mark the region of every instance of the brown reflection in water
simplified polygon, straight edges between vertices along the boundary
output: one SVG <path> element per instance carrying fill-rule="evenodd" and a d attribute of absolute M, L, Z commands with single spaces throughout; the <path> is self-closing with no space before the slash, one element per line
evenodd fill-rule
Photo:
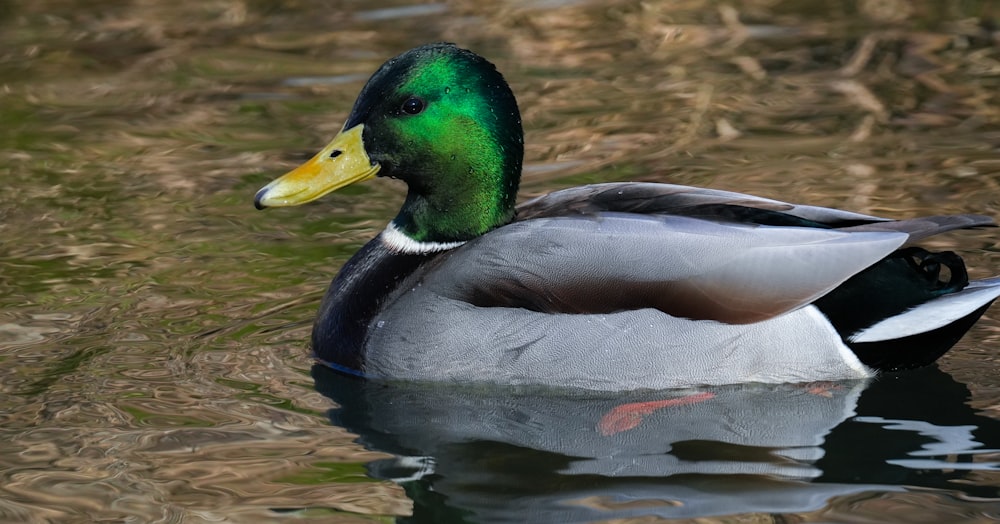
<path fill-rule="evenodd" d="M 854 3 L 754 0 L 729 5 L 703 0 L 668 2 L 612 1 L 442 2 L 431 8 L 386 10 L 399 2 L 337 3 L 218 0 L 203 2 L 59 1 L 0 3 L 0 175 L 9 187 L 0 199 L 0 520 L 180 519 L 241 521 L 276 518 L 270 507 L 326 509 L 340 518 L 407 514 L 411 503 L 394 484 L 359 480 L 360 465 L 378 456 L 351 442 L 353 436 L 330 426 L 323 414 L 331 405 L 312 390 L 305 345 L 317 299 L 337 266 L 391 217 L 400 202 L 400 186 L 381 180 L 300 209 L 256 213 L 250 199 L 259 185 L 313 152 L 338 130 L 365 78 L 385 59 L 420 42 L 450 40 L 472 48 L 499 64 L 519 98 L 528 136 L 523 198 L 579 183 L 630 179 L 695 184 L 892 216 L 968 212 L 1000 216 L 1000 37 L 993 3 L 864 0 Z M 1000 413 L 997 313 L 990 313 L 943 364 L 974 391 L 973 405 L 990 413 Z M 979 231 L 935 240 L 934 248 L 962 248 L 975 276 L 998 273 L 996 231 Z M 928 504 L 959 505 L 927 497 Z"/>

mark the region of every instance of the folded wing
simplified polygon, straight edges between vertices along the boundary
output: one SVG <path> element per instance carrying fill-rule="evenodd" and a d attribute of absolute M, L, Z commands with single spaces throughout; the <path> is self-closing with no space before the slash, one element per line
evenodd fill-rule
<path fill-rule="evenodd" d="M 810 227 L 844 227 L 890 221 L 883 218 L 830 208 L 794 204 L 740 193 L 696 187 L 655 183 L 624 182 L 587 185 L 560 190 L 526 202 L 517 208 L 518 220 L 548 217 L 594 214 L 604 212 L 622 212 L 640 214 L 679 215 L 720 221 L 769 225 L 794 225 Z"/>
<path fill-rule="evenodd" d="M 728 323 L 748 323 L 767 319 L 806 305 L 901 246 L 910 236 L 900 231 L 843 231 L 805 227 L 762 226 L 720 222 L 688 217 L 599 212 L 586 214 L 526 220 L 510 224 L 449 253 L 427 282 L 439 293 L 483 307 L 517 307 L 546 312 L 595 313 L 654 308 L 677 317 L 715 320 Z"/>

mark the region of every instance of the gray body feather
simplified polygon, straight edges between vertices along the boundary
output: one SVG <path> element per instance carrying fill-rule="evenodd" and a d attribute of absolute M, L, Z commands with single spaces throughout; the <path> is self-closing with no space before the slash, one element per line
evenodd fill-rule
<path fill-rule="evenodd" d="M 420 380 L 557 385 L 599 390 L 666 388 L 746 382 L 793 382 L 863 378 L 873 374 L 848 347 L 824 315 L 810 303 L 912 240 L 957 228 L 988 225 L 990 220 L 974 215 L 894 221 L 832 209 L 794 205 L 733 193 L 658 184 L 605 184 L 562 191 L 528 202 L 519 209 L 518 220 L 434 258 L 405 279 L 387 298 L 371 322 L 365 340 L 365 374 L 377 377 Z M 988 282 L 968 300 L 953 300 L 966 312 L 974 302 L 982 306 L 1000 294 L 1000 284 Z M 749 213 L 757 222 L 808 221 L 811 226 L 745 224 L 738 220 Z M 905 320 L 889 327 L 905 326 L 912 323 Z M 925 320 L 911 311 L 910 318 Z"/>

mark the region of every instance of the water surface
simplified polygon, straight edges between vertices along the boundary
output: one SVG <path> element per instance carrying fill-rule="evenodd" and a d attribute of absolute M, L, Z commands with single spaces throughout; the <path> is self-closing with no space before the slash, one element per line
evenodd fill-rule
<path fill-rule="evenodd" d="M 736 387 L 607 397 L 560 392 L 365 386 L 314 368 L 305 346 L 318 300 L 334 271 L 395 213 L 404 189 L 391 181 L 375 180 L 304 207 L 256 212 L 251 205 L 255 189 L 309 156 L 338 130 L 366 77 L 385 59 L 422 42 L 446 40 L 471 48 L 498 64 L 518 96 L 526 127 L 527 155 L 521 198 L 580 183 L 634 179 L 699 185 L 894 217 L 971 212 L 1000 216 L 1000 40 L 993 2 L 865 1 L 830 7 L 826 2 L 758 0 L 729 5 L 706 1 L 304 2 L 215 0 L 202 3 L 62 0 L 0 5 L 0 328 L 0 521 L 273 522 L 289 521 L 557 522 L 647 518 L 772 521 L 981 521 L 999 518 L 1000 314 L 992 310 L 936 368 L 868 383 Z M 996 229 L 935 237 L 930 247 L 961 251 L 976 278 L 1000 273 Z"/>

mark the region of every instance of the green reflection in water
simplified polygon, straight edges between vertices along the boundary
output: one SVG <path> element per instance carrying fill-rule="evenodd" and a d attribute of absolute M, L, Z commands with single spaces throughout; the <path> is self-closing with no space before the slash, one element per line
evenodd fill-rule
<path fill-rule="evenodd" d="M 99 346 L 86 348 L 74 351 L 41 373 L 41 378 L 30 383 L 22 390 L 17 393 L 22 395 L 29 396 L 38 395 L 45 392 L 55 383 L 64 377 L 73 374 L 80 368 L 94 359 L 112 350 L 112 346 Z"/>
<path fill-rule="evenodd" d="M 216 425 L 215 421 L 196 418 L 174 413 L 166 413 L 152 412 L 138 407 L 132 404 L 125 402 L 120 402 L 117 407 L 132 417 L 133 421 L 136 426 L 151 426 L 159 428 L 188 427 L 212 427 Z"/>
<path fill-rule="evenodd" d="M 278 482 L 307 485 L 316 485 L 332 483 L 363 483 L 382 482 L 367 475 L 366 463 L 351 463 L 317 462 L 312 464 L 310 469 L 302 471 L 277 479 Z"/>
<path fill-rule="evenodd" d="M 216 378 L 215 381 L 220 384 L 246 392 L 235 394 L 236 398 L 269 406 L 288 411 L 312 416 L 321 417 L 325 416 L 325 413 L 299 407 L 291 400 L 265 393 L 261 391 L 261 385 L 253 383 L 224 378 Z"/>

